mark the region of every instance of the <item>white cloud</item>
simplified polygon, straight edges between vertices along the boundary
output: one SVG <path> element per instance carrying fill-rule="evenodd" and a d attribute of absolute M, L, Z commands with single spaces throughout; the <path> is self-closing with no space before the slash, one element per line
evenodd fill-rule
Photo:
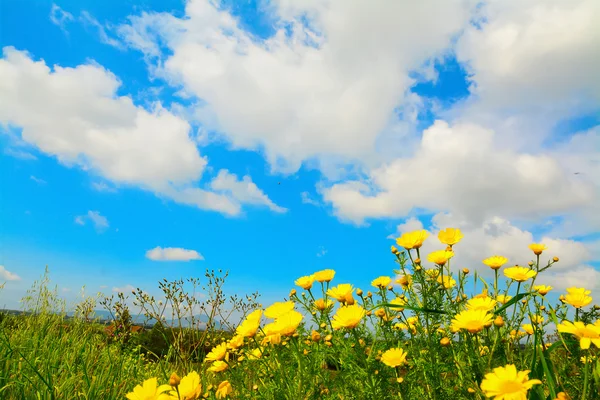
<path fill-rule="evenodd" d="M 109 227 L 109 223 L 107 217 L 103 216 L 97 211 L 93 211 L 89 210 L 86 215 L 76 216 L 74 222 L 79 225 L 85 225 L 87 221 L 90 221 L 94 226 L 96 230 L 100 232 L 105 231 Z"/>
<path fill-rule="evenodd" d="M 301 193 L 301 200 L 303 204 L 307 204 L 315 206 L 317 206 L 317 207 L 321 205 L 318 200 L 313 199 L 309 192 L 305 191 L 304 191 L 302 192 Z"/>
<path fill-rule="evenodd" d="M 8 148 L 4 150 L 4 154 L 8 155 L 15 158 L 23 160 L 31 160 L 29 161 L 37 160 L 36 156 L 26 151 L 14 149 L 15 148 Z"/>
<path fill-rule="evenodd" d="M 116 38 L 111 37 L 104 26 L 95 18 L 86 11 L 82 11 L 79 19 L 86 25 L 90 26 L 97 30 L 98 35 L 101 42 L 105 44 L 109 45 L 122 50 L 126 47 Z"/>
<path fill-rule="evenodd" d="M 395 233 L 388 236 L 387 238 L 394 239 L 400 236 L 404 233 L 415 231 L 423 229 L 423 225 L 421 221 L 414 217 L 410 217 L 403 223 L 398 225 Z"/>
<path fill-rule="evenodd" d="M 7 281 L 18 281 L 22 278 L 15 273 L 9 271 L 2 265 L 0 265 L 0 279 Z"/>
<path fill-rule="evenodd" d="M 53 2 L 50 13 L 50 18 L 51 22 L 61 28 L 66 33 L 65 27 L 67 23 L 74 20 L 73 15 L 70 13 L 64 10 L 55 4 Z"/>
<path fill-rule="evenodd" d="M 112 290 L 113 292 L 118 293 L 131 294 L 131 292 L 136 291 L 136 287 L 130 284 L 127 284 L 127 285 L 120 287 L 113 287 Z"/>
<path fill-rule="evenodd" d="M 476 1 L 452 0 L 434 3 L 428 2 L 385 2 L 376 7 L 369 3 L 358 1 L 334 1 L 316 2 L 294 1 L 277 2 L 269 10 L 277 23 L 277 34 L 263 41 L 241 29 L 234 17 L 214 3 L 206 0 L 192 0 L 186 4 L 186 18 L 179 19 L 167 14 L 141 14 L 119 29 L 124 41 L 158 61 L 150 66 L 153 72 L 205 102 L 196 115 L 203 125 L 219 131 L 236 147 L 264 150 L 273 170 L 292 172 L 297 170 L 302 162 L 312 159 L 329 160 L 334 156 L 347 161 L 374 155 L 377 136 L 395 119 L 395 109 L 412 102 L 415 96 L 405 93 L 415 81 L 408 73 L 422 68 L 431 58 L 439 56 L 450 46 L 452 37 L 468 22 L 470 8 Z M 160 43 L 169 47 L 168 56 L 160 54 Z M 284 32 L 290 25 L 292 29 L 291 37 Z"/>
<path fill-rule="evenodd" d="M 494 132 L 476 125 L 466 124 L 449 125 L 442 121 L 438 121 L 424 132 L 420 145 L 413 158 L 401 158 L 370 171 L 368 179 L 339 183 L 323 189 L 324 199 L 332 204 L 335 212 L 340 218 L 360 224 L 367 218 L 401 217 L 418 208 L 431 211 L 447 210 L 478 224 L 492 215 L 510 219 L 517 218 L 539 219 L 552 214 L 565 212 L 583 206 L 593 204 L 597 199 L 594 185 L 573 178 L 573 174 L 567 174 L 556 159 L 547 155 L 536 155 L 496 149 Z"/>
<path fill-rule="evenodd" d="M 201 254 L 194 250 L 190 250 L 182 248 L 170 248 L 172 247 L 164 248 L 160 247 L 156 247 L 146 252 L 146 258 L 155 261 L 183 261 L 200 260 L 204 260 L 204 258 Z"/>
<path fill-rule="evenodd" d="M 41 185 L 44 185 L 48 183 L 44 180 L 40 178 L 36 177 L 33 174 L 32 176 L 31 174 L 30 179 L 37 183 Z"/>
<path fill-rule="evenodd" d="M 91 185 L 93 189 L 99 192 L 112 192 L 110 193 L 116 192 L 116 189 L 113 187 L 104 182 L 92 182 Z"/>
<path fill-rule="evenodd" d="M 231 187 L 218 194 L 195 187 L 202 175 L 208 161 L 199 153 L 190 131 L 189 123 L 165 109 L 157 102 L 151 111 L 134 105 L 130 97 L 116 95 L 120 82 L 112 73 L 95 64 L 80 65 L 74 68 L 48 67 L 44 61 L 35 61 L 26 53 L 8 47 L 3 50 L 4 57 L 0 60 L 0 123 L 22 128 L 21 134 L 22 140 L 46 153 L 57 157 L 60 162 L 69 166 L 76 165 L 92 171 L 111 182 L 139 187 L 165 197 L 201 208 L 236 215 L 240 213 L 243 204 L 263 204 L 276 211 L 283 210 L 276 205 L 246 177 L 240 182 L 234 174 L 224 172 Z"/>

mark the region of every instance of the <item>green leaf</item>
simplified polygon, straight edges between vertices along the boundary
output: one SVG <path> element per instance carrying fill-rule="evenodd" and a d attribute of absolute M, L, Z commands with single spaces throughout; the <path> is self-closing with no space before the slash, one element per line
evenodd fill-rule
<path fill-rule="evenodd" d="M 540 359 L 548 387 L 552 399 L 556 398 L 556 382 L 550 358 L 547 361 L 544 355 L 545 351 L 540 350 Z"/>
<path fill-rule="evenodd" d="M 525 297 L 534 293 L 535 292 L 528 292 L 524 293 L 521 293 L 517 295 L 501 307 L 493 312 L 495 313 L 493 314 L 498 314 L 519 301 Z"/>
<path fill-rule="evenodd" d="M 393 304 L 385 303 L 387 304 L 381 304 L 373 309 L 378 308 L 381 306 L 392 308 L 400 308 L 427 313 L 448 314 L 450 314 L 449 313 L 445 311 L 432 309 L 416 307 L 409 306 L 405 305 L 401 305 Z"/>

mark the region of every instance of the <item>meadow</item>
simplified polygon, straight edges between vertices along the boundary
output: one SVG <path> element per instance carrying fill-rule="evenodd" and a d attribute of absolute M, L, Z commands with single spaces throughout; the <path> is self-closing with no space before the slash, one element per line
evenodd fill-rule
<path fill-rule="evenodd" d="M 483 267 L 492 269 L 494 278 L 488 281 L 467 269 L 452 269 L 453 255 L 460 250 L 461 231 L 448 227 L 435 238 L 422 231 L 404 233 L 391 248 L 391 260 L 397 264 L 385 276 L 374 276 L 369 288 L 358 288 L 349 283 L 335 281 L 335 270 L 324 270 L 298 277 L 286 299 L 263 307 L 257 293 L 228 297 L 224 293 L 227 273 L 208 271 L 203 278 L 158 283 L 164 298 L 156 299 L 140 290 L 108 298 L 99 296 L 82 298 L 71 319 L 47 275 L 34 285 L 22 303 L 27 314 L 16 315 L 0 314 L 0 399 L 112 399 L 147 400 L 158 399 L 412 399 L 585 400 L 600 399 L 600 310 L 585 287 L 569 287 L 553 305 L 547 298 L 553 287 L 536 284 L 539 276 L 559 262 L 543 244 L 522 244 L 531 248 L 531 260 L 511 260 L 511 265 L 503 256 L 482 254 Z M 129 301 L 155 324 L 142 331 L 134 332 Z M 114 319 L 109 329 L 93 319 L 94 310 L 100 306 L 111 312 Z M 439 240 L 441 250 L 421 255 L 420 248 L 425 240 Z M 473 287 L 481 288 L 475 293 L 468 292 Z"/>

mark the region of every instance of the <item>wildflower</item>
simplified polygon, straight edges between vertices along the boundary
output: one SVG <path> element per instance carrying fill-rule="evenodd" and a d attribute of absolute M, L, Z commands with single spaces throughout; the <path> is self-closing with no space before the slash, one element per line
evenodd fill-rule
<path fill-rule="evenodd" d="M 584 307 L 588 305 L 592 302 L 593 298 L 588 295 L 592 292 L 583 288 L 572 287 L 567 289 L 567 294 L 564 298 L 564 301 L 569 304 L 576 308 L 580 308 Z"/>
<path fill-rule="evenodd" d="M 365 309 L 358 305 L 340 307 L 333 317 L 332 324 L 333 329 L 337 330 L 341 328 L 353 328 L 357 326 L 365 315 Z"/>
<path fill-rule="evenodd" d="M 440 345 L 443 347 L 445 347 L 449 346 L 451 342 L 449 338 L 447 337 L 443 337 L 440 341 Z"/>
<path fill-rule="evenodd" d="M 285 336 L 290 336 L 295 333 L 296 330 L 301 322 L 303 318 L 302 314 L 294 310 L 292 310 L 278 317 L 275 322 L 276 326 L 277 332 Z"/>
<path fill-rule="evenodd" d="M 493 256 L 483 260 L 484 264 L 488 266 L 492 269 L 496 270 L 500 268 L 509 261 L 508 260 L 508 259 L 502 256 Z"/>
<path fill-rule="evenodd" d="M 195 371 L 192 371 L 182 379 L 178 387 L 179 396 L 180 400 L 192 400 L 199 399 L 202 393 L 202 387 L 199 374 Z M 177 392 L 171 390 L 171 395 L 175 398 L 177 398 Z"/>
<path fill-rule="evenodd" d="M 552 286 L 540 285 L 535 285 L 534 287 L 533 285 L 533 290 L 537 292 L 542 295 L 546 295 L 549 291 L 553 289 L 553 287 Z"/>
<path fill-rule="evenodd" d="M 142 385 L 138 385 L 134 387 L 133 391 L 127 394 L 126 398 L 130 400 L 167 400 L 171 398 L 168 393 L 172 388 L 168 385 L 162 385 L 158 386 L 158 382 L 157 378 L 151 378 L 144 381 Z"/>
<path fill-rule="evenodd" d="M 433 268 L 425 270 L 425 274 L 431 279 L 436 279 L 436 278 L 439 274 L 439 270 L 436 268 Z"/>
<path fill-rule="evenodd" d="M 227 355 L 227 346 L 226 342 L 216 346 L 206 355 L 205 360 L 206 361 L 210 361 L 210 362 L 219 360 L 223 360 Z"/>
<path fill-rule="evenodd" d="M 487 312 L 491 311 L 496 305 L 496 300 L 486 296 L 484 297 L 473 298 L 467 301 L 466 308 L 469 310 L 483 310 Z"/>
<path fill-rule="evenodd" d="M 322 311 L 326 310 L 333 307 L 334 304 L 332 300 L 327 299 L 325 302 L 325 300 L 321 298 L 314 301 L 314 306 L 317 310 Z"/>
<path fill-rule="evenodd" d="M 275 318 L 288 312 L 294 309 L 295 305 L 291 300 L 286 302 L 276 302 L 266 309 L 264 312 L 265 317 L 271 318 Z"/>
<path fill-rule="evenodd" d="M 439 251 L 435 251 L 429 254 L 428 253 L 427 259 L 431 262 L 441 266 L 445 265 L 448 261 L 448 260 L 454 256 L 454 252 L 452 251 L 445 250 L 441 250 Z"/>
<path fill-rule="evenodd" d="M 489 353 L 489 347 L 487 346 L 483 346 L 479 348 L 479 352 L 480 356 L 483 356 Z"/>
<path fill-rule="evenodd" d="M 574 335 L 578 337 L 580 341 L 580 345 L 581 349 L 588 349 L 592 342 L 596 347 L 600 348 L 600 327 L 597 325 L 587 324 L 587 325 L 580 321 L 572 322 L 568 321 L 564 321 L 556 327 L 559 333 L 569 333 Z"/>
<path fill-rule="evenodd" d="M 224 371 L 228 368 L 228 364 L 226 362 L 222 361 L 218 360 L 220 361 L 214 361 L 212 365 L 208 369 L 208 371 L 214 372 L 216 373 Z"/>
<path fill-rule="evenodd" d="M 580 359 L 581 362 L 585 364 L 586 363 L 591 363 L 595 360 L 591 357 L 582 356 Z"/>
<path fill-rule="evenodd" d="M 558 393 L 557 394 L 557 398 L 553 400 L 571 400 L 571 397 L 569 396 L 564 392 L 560 392 Z"/>
<path fill-rule="evenodd" d="M 523 324 L 522 327 L 523 331 L 529 335 L 533 335 L 534 333 L 534 329 L 532 325 L 530 324 Z"/>
<path fill-rule="evenodd" d="M 542 324 L 544 321 L 544 317 L 540 315 L 534 315 L 530 318 L 533 325 L 534 324 Z"/>
<path fill-rule="evenodd" d="M 405 364 L 406 362 L 407 353 L 403 349 L 399 348 L 393 348 L 384 352 L 381 356 L 381 362 L 390 367 L 394 368 L 401 365 Z"/>
<path fill-rule="evenodd" d="M 464 236 L 459 229 L 455 228 L 446 228 L 445 230 L 441 230 L 438 235 L 438 239 L 439 239 L 441 243 L 451 246 L 458 243 Z"/>
<path fill-rule="evenodd" d="M 382 289 L 388 286 L 392 281 L 391 277 L 385 276 L 380 276 L 371 282 L 372 286 L 377 288 Z"/>
<path fill-rule="evenodd" d="M 331 269 L 326 269 L 314 273 L 313 275 L 315 280 L 322 283 L 323 282 L 329 282 L 333 279 L 335 275 L 335 271 Z"/>
<path fill-rule="evenodd" d="M 392 254 L 397 255 L 399 253 L 398 249 L 394 246 L 392 244 L 391 249 Z"/>
<path fill-rule="evenodd" d="M 509 364 L 504 367 L 498 367 L 494 369 L 492 373 L 486 374 L 480 386 L 487 397 L 493 397 L 498 400 L 526 400 L 528 391 L 535 385 L 543 383 L 537 379 L 528 380 L 529 370 L 519 372 L 514 365 Z"/>
<path fill-rule="evenodd" d="M 504 271 L 504 275 L 511 279 L 512 279 L 518 282 L 523 282 L 528 280 L 536 276 L 537 272 L 528 268 L 523 267 L 519 266 L 513 266 L 515 267 L 506 268 Z"/>
<path fill-rule="evenodd" d="M 427 231 L 423 230 L 418 231 L 410 232 L 402 234 L 401 236 L 396 239 L 396 243 L 407 250 L 416 249 L 420 248 L 425 240 L 429 234 Z"/>
<path fill-rule="evenodd" d="M 327 292 L 327 294 L 342 303 L 348 302 L 352 297 L 352 292 L 355 290 L 351 284 L 340 284 L 335 287 L 330 288 Z"/>
<path fill-rule="evenodd" d="M 553 257 L 553 261 L 554 263 L 559 262 L 559 258 L 557 257 Z"/>
<path fill-rule="evenodd" d="M 310 290 L 315 279 L 314 275 L 310 275 L 308 276 L 303 276 L 299 278 L 295 281 L 295 284 L 305 290 Z"/>
<path fill-rule="evenodd" d="M 403 306 L 407 304 L 406 300 L 403 298 L 397 297 L 390 301 L 390 305 L 391 304 L 398 306 Z M 400 312 L 404 310 L 402 307 L 398 307 L 400 308 L 392 308 L 396 311 L 398 311 Z"/>
<path fill-rule="evenodd" d="M 314 329 L 311 333 L 311 337 L 312 341 L 317 342 L 321 339 L 321 336 L 319 332 L 315 330 Z"/>
<path fill-rule="evenodd" d="M 218 399 L 222 399 L 227 397 L 227 396 L 233 392 L 232 386 L 228 381 L 224 381 L 219 384 L 219 385 L 215 393 L 216 398 Z"/>
<path fill-rule="evenodd" d="M 463 268 L 463 270 L 462 270 L 465 275 L 469 274 L 470 270 L 467 268 Z"/>
<path fill-rule="evenodd" d="M 259 327 L 260 323 L 260 319 L 262 315 L 262 310 L 258 309 L 249 314 L 243 322 L 238 326 L 235 333 L 244 337 L 253 337 L 256 333 Z"/>
<path fill-rule="evenodd" d="M 471 333 L 477 333 L 481 331 L 484 327 L 491 326 L 492 322 L 492 315 L 488 314 L 485 310 L 465 310 L 455 316 L 455 317 L 452 321 L 452 327 L 457 330 L 463 329 L 468 331 Z"/>
<path fill-rule="evenodd" d="M 535 255 L 541 255 L 543 251 L 547 249 L 547 246 L 542 244 L 533 243 L 528 246 L 532 251 L 533 251 Z"/>
<path fill-rule="evenodd" d="M 249 353 L 247 353 L 248 359 L 251 360 L 256 360 L 261 358 L 263 354 L 263 348 L 255 348 Z"/>
<path fill-rule="evenodd" d="M 232 337 L 227 344 L 227 347 L 231 349 L 236 349 L 240 347 L 244 344 L 244 336 L 240 335 L 236 335 Z"/>
<path fill-rule="evenodd" d="M 173 372 L 170 377 L 169 380 L 169 385 L 175 387 L 179 385 L 181 381 L 181 378 L 174 372 Z"/>
<path fill-rule="evenodd" d="M 511 298 L 512 300 L 512 296 L 510 296 L 501 294 L 497 296 L 496 295 L 496 299 L 499 303 L 503 304 L 506 304 Z"/>
<path fill-rule="evenodd" d="M 455 285 L 456 287 L 456 281 L 452 277 L 445 275 L 444 277 L 440 276 L 437 278 L 437 282 L 442 285 L 445 289 L 449 289 L 454 287 Z M 442 281 L 443 279 L 443 283 Z"/>
<path fill-rule="evenodd" d="M 493 322 L 496 327 L 500 327 L 504 326 L 504 321 L 502 317 L 503 316 L 498 315 L 494 320 L 494 322 Z"/>

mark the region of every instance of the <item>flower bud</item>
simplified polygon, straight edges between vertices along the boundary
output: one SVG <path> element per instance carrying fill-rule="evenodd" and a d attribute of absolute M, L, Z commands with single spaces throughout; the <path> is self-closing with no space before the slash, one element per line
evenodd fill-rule
<path fill-rule="evenodd" d="M 494 320 L 494 325 L 497 327 L 502 327 L 504 325 L 504 321 L 502 317 L 501 316 L 497 316 Z"/>
<path fill-rule="evenodd" d="M 529 261 L 528 264 L 531 268 L 534 264 L 532 261 Z"/>
<path fill-rule="evenodd" d="M 421 263 L 421 259 L 420 258 L 416 258 L 414 261 L 415 264 L 419 264 Z"/>
<path fill-rule="evenodd" d="M 466 276 L 467 273 L 468 275 L 470 271 L 468 268 L 465 268 L 464 267 L 463 272 Z"/>
<path fill-rule="evenodd" d="M 289 297 L 292 297 L 296 295 L 296 290 L 294 289 L 292 289 L 289 294 Z"/>
<path fill-rule="evenodd" d="M 311 338 L 314 342 L 318 342 L 321 338 L 321 336 L 319 332 L 315 330 L 313 330 L 311 334 Z"/>
<path fill-rule="evenodd" d="M 555 263 L 559 261 L 559 258 L 557 257 L 553 257 L 553 262 L 555 262 Z"/>
<path fill-rule="evenodd" d="M 448 337 L 444 337 L 440 340 L 440 344 L 442 347 L 446 347 L 450 345 L 450 339 Z"/>
<path fill-rule="evenodd" d="M 181 378 L 174 372 L 173 372 L 170 377 L 169 380 L 169 385 L 175 387 L 179 385 L 181 381 Z"/>
<path fill-rule="evenodd" d="M 364 292 L 360 289 L 358 289 L 357 288 L 356 293 L 359 297 L 362 297 L 363 293 Z"/>

